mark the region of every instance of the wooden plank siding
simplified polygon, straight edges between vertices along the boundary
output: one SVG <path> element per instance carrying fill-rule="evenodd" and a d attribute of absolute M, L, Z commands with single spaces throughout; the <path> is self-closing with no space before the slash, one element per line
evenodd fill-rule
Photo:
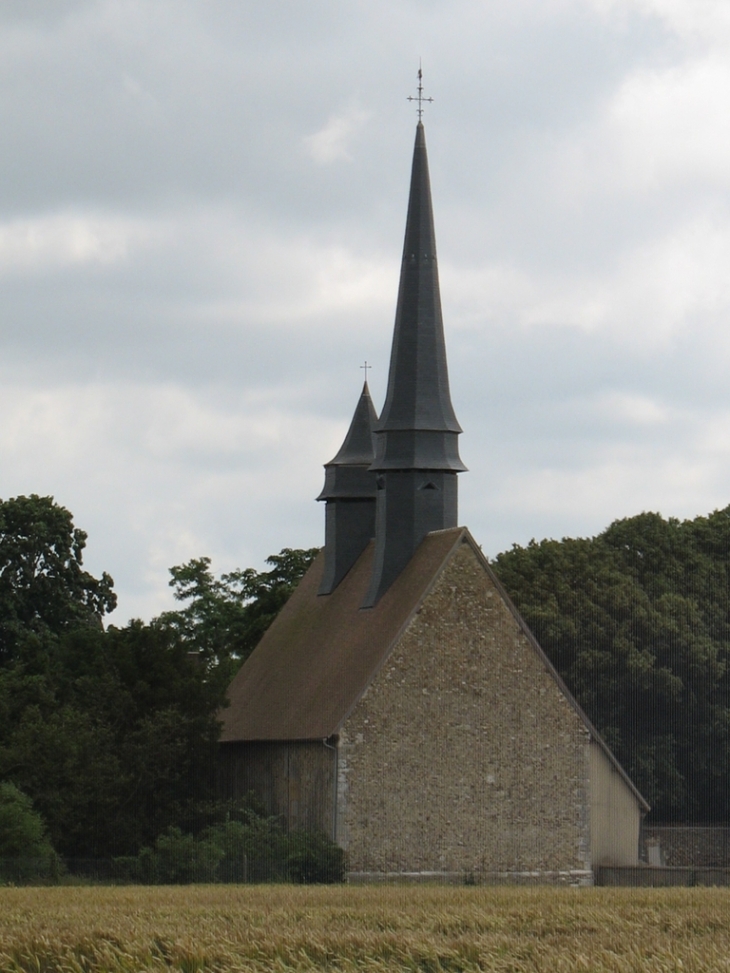
<path fill-rule="evenodd" d="M 242 799 L 252 794 L 270 816 L 279 817 L 287 830 L 321 831 L 331 838 L 335 838 L 335 790 L 337 749 L 335 739 L 327 741 L 243 742 L 221 744 L 218 770 L 220 795 L 225 798 Z"/>

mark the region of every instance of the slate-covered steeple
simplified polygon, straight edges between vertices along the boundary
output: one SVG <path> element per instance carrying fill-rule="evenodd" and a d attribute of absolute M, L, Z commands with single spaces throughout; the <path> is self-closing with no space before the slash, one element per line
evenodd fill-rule
<path fill-rule="evenodd" d="M 325 485 L 317 499 L 326 503 L 325 550 L 325 566 L 319 594 L 330 594 L 353 565 L 375 533 L 376 501 L 376 474 L 369 469 L 374 460 L 375 444 L 374 427 L 378 417 L 365 381 L 349 430 L 338 453 L 325 467 Z"/>
<path fill-rule="evenodd" d="M 457 437 L 461 430 L 451 405 L 441 309 L 433 217 L 424 128 L 420 119 L 416 131 L 407 219 L 386 400 L 380 420 L 374 428 L 378 435 L 376 457 L 370 469 L 377 475 L 376 547 L 372 581 L 363 607 L 373 606 L 404 568 L 427 532 L 457 526 L 457 473 L 466 470 L 459 457 Z"/>

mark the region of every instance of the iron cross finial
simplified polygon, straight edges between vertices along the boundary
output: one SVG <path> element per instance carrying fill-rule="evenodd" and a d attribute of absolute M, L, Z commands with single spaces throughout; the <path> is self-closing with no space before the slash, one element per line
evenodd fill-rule
<path fill-rule="evenodd" d="M 365 381 L 367 384 L 367 374 L 368 370 L 372 368 L 372 366 L 368 364 L 367 360 L 366 359 L 364 365 L 359 366 L 361 367 L 359 368 L 364 369 L 365 375 Z"/>
<path fill-rule="evenodd" d="M 408 96 L 407 100 L 412 101 L 418 101 L 418 107 L 417 109 L 419 120 L 421 119 L 423 112 L 423 103 L 426 102 L 432 103 L 434 99 L 430 97 L 424 97 L 422 93 L 423 92 L 422 77 L 422 69 L 420 59 L 419 60 L 417 96 Z"/>

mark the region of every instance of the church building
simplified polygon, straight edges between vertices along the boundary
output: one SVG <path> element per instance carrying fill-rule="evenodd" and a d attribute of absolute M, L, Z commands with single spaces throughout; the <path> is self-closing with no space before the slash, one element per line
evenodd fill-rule
<path fill-rule="evenodd" d="M 514 607 L 468 530 L 458 526 L 459 425 L 450 398 L 424 127 L 419 118 L 415 140 L 405 237 L 386 400 L 378 418 L 366 382 L 342 447 L 324 469 L 325 547 L 229 687 L 229 706 L 222 712 L 221 763 L 223 783 L 230 797 L 255 793 L 270 814 L 282 817 L 288 828 L 323 831 L 345 849 L 350 880 L 422 876 L 447 879 L 537 881 L 591 884 L 596 866 L 637 864 L 641 818 L 650 808 L 578 705 Z"/>

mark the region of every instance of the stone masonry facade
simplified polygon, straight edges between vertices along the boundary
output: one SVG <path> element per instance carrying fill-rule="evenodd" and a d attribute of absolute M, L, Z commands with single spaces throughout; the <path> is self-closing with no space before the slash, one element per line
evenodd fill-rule
<path fill-rule="evenodd" d="M 725 868 L 730 867 L 730 827 L 714 826 L 646 825 L 643 832 L 644 854 L 645 859 L 649 860 L 648 847 L 652 842 L 658 846 L 663 864 L 670 866 Z"/>
<path fill-rule="evenodd" d="M 498 873 L 545 875 L 585 874 L 591 869 L 590 850 L 588 730 L 516 620 L 474 549 L 465 541 L 454 555 L 341 730 L 338 753 L 337 840 L 347 850 L 350 873 L 380 874 L 430 872 L 480 876 Z"/>

